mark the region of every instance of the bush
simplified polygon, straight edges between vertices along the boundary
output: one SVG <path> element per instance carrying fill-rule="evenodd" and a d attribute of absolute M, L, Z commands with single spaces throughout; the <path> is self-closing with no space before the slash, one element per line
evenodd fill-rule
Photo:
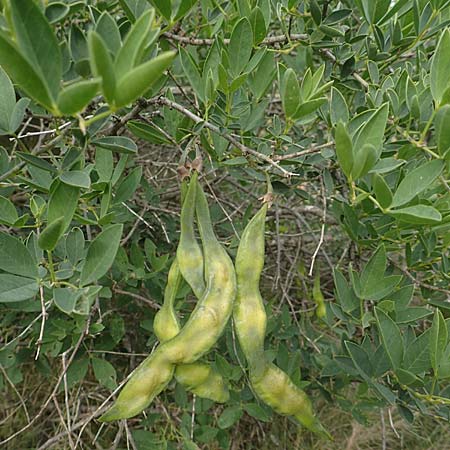
<path fill-rule="evenodd" d="M 237 0 L 229 3 L 212 0 L 27 1 L 1 1 L 0 68 L 0 306 L 1 313 L 0 382 L 2 401 L 0 444 L 8 448 L 126 448 L 147 449 L 356 448 L 356 430 L 365 437 L 364 448 L 405 448 L 443 448 L 442 437 L 427 431 L 447 423 L 450 415 L 450 329 L 449 310 L 450 180 L 450 2 L 446 0 L 331 0 Z M 231 323 L 207 359 L 230 386 L 231 398 L 224 406 L 195 396 L 174 381 L 143 414 L 124 422 L 101 425 L 96 419 L 112 401 L 126 377 L 154 347 L 153 317 L 162 303 L 167 274 L 179 239 L 180 183 L 194 169 L 200 170 L 216 232 L 233 260 L 243 231 L 266 191 L 266 174 L 274 187 L 274 198 L 266 230 L 266 260 L 261 287 L 269 315 L 266 355 L 311 396 L 316 414 L 336 440 L 330 443 L 300 428 L 291 419 L 278 416 L 257 398 L 247 384 L 246 364 Z M 185 324 L 196 300 L 185 282 L 177 294 L 176 310 Z"/>

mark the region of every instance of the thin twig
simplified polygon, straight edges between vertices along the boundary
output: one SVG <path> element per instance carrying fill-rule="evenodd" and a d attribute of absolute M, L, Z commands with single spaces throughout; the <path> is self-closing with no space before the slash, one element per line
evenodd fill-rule
<path fill-rule="evenodd" d="M 47 399 L 42 406 L 40 410 L 33 418 L 30 422 L 19 430 L 0 442 L 0 446 L 7 444 L 9 442 L 30 428 L 43 414 L 57 392 L 65 374 L 70 365 L 74 359 L 79 349 L 84 338 L 88 333 L 89 328 L 90 324 L 90 316 L 88 316 L 87 323 L 84 332 L 80 336 L 69 359 L 68 363 L 65 370 L 61 373 L 50 395 Z"/>
<path fill-rule="evenodd" d="M 58 402 L 55 396 L 53 396 L 53 402 L 58 413 L 60 419 L 67 433 L 70 448 L 73 450 L 75 449 L 69 424 L 66 424 L 63 413 L 62 412 Z"/>
<path fill-rule="evenodd" d="M 326 221 L 327 203 L 325 191 L 322 177 L 321 179 L 321 186 L 323 201 L 323 214 L 321 230 L 319 241 L 315 250 L 312 257 L 309 272 L 309 276 L 313 275 L 314 266 L 315 262 L 316 259 L 321 246 L 323 244 L 325 231 Z"/>
<path fill-rule="evenodd" d="M 14 391 L 18 398 L 20 403 L 24 410 L 28 423 L 30 423 L 30 417 L 28 411 L 28 410 L 22 396 L 21 395 L 9 377 L 6 371 L 3 367 L 4 366 L 0 365 L 0 369 L 4 377 L 10 385 L 11 387 Z"/>
<path fill-rule="evenodd" d="M 385 421 L 384 412 L 382 408 L 380 408 L 381 425 L 382 437 L 382 450 L 386 450 L 387 449 L 386 436 L 386 430 Z"/>
<path fill-rule="evenodd" d="M 44 286 L 40 285 L 39 290 L 39 294 L 41 306 L 41 313 L 42 319 L 39 336 L 37 342 L 36 340 L 37 349 L 35 357 L 36 361 L 39 357 L 40 352 L 43 340 L 43 337 L 45 329 L 45 325 L 48 314 L 46 310 L 46 306 L 45 304 L 43 287 Z"/>
<path fill-rule="evenodd" d="M 130 372 L 126 378 L 119 383 L 119 384 L 113 391 L 102 403 L 84 422 L 78 435 L 75 445 L 77 447 L 83 433 L 87 426 L 91 421 L 93 419 L 103 411 L 103 409 L 109 401 L 126 383 L 132 376 L 133 372 Z"/>
<path fill-rule="evenodd" d="M 116 288 L 114 288 L 114 292 L 118 294 L 129 296 L 136 299 L 146 303 L 154 309 L 160 309 L 160 305 L 147 298 L 135 293 Z"/>
<path fill-rule="evenodd" d="M 389 422 L 392 429 L 395 435 L 399 440 L 401 437 L 397 431 L 394 424 L 391 411 L 391 408 L 388 408 L 388 412 Z"/>
<path fill-rule="evenodd" d="M 288 171 L 282 167 L 276 162 L 268 156 L 257 151 L 243 144 L 233 136 L 225 132 L 215 125 L 205 120 L 183 106 L 175 102 L 164 97 L 159 97 L 153 100 L 157 103 L 168 106 L 176 110 L 192 120 L 197 124 L 202 123 L 206 128 L 219 135 L 225 139 L 241 151 L 244 155 L 249 154 L 271 165 L 281 172 L 285 177 L 296 176 L 297 174 Z"/>
<path fill-rule="evenodd" d="M 189 45 L 208 46 L 214 44 L 215 39 L 207 38 L 197 38 L 186 36 L 177 35 L 177 34 L 169 32 L 164 32 L 163 36 L 170 40 L 172 40 L 184 44 Z M 309 37 L 307 34 L 291 34 L 288 36 L 284 35 L 280 35 L 268 37 L 264 39 L 260 45 L 271 45 L 280 44 L 292 41 L 307 41 Z M 223 42 L 226 46 L 230 43 L 230 39 L 224 39 Z"/>
<path fill-rule="evenodd" d="M 40 313 L 36 318 L 32 320 L 28 326 L 18 335 L 4 345 L 0 350 L 3 350 L 22 337 L 30 330 L 37 321 L 39 321 L 42 316 L 42 313 Z"/>
<path fill-rule="evenodd" d="M 310 149 L 305 149 L 298 152 L 281 155 L 276 155 L 273 157 L 274 161 L 280 161 L 301 157 L 309 154 L 313 154 L 318 152 L 324 148 L 326 148 L 334 145 L 334 143 L 332 142 L 328 142 L 323 144 L 309 148 Z"/>
<path fill-rule="evenodd" d="M 191 417 L 191 424 L 190 437 L 192 441 L 194 438 L 195 421 L 196 405 L 196 396 L 197 395 L 193 394 L 192 406 Z"/>
<path fill-rule="evenodd" d="M 142 222 L 149 228 L 154 231 L 154 227 L 147 221 L 141 216 L 129 207 L 125 202 L 121 202 L 121 203 L 125 208 Z"/>

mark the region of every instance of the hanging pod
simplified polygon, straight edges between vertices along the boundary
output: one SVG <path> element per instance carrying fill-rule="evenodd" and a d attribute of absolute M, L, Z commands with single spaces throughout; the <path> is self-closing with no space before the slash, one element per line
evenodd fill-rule
<path fill-rule="evenodd" d="M 162 343 L 176 336 L 181 328 L 175 311 L 174 304 L 177 292 L 183 278 L 182 273 L 186 274 L 185 278 L 199 300 L 205 289 L 203 270 L 204 266 L 203 253 L 195 237 L 194 226 L 194 221 L 196 198 L 195 199 L 196 189 L 192 188 L 187 191 L 183 204 L 181 216 L 181 234 L 176 256 L 170 268 L 162 307 L 155 316 L 153 327 L 155 335 Z M 222 376 L 204 362 L 196 362 L 194 363 L 177 365 L 175 371 L 175 379 L 188 390 L 203 398 L 207 398 L 220 403 L 226 402 L 229 398 L 229 390 Z M 197 183 L 197 173 L 195 172 L 191 181 L 192 187 Z M 182 271 L 178 262 L 179 258 L 182 262 Z"/>
<path fill-rule="evenodd" d="M 304 392 L 294 384 L 286 373 L 266 359 L 264 352 L 264 343 L 267 319 L 259 288 L 259 282 L 264 263 L 264 238 L 265 220 L 268 206 L 266 202 L 249 222 L 242 235 L 236 256 L 237 296 L 233 314 L 238 340 L 249 365 L 249 377 L 254 391 L 258 397 L 280 414 L 292 416 L 308 429 L 325 437 L 330 437 L 318 420 L 313 414 L 310 400 Z"/>
<path fill-rule="evenodd" d="M 186 216 L 193 217 L 192 209 L 196 210 L 199 230 L 203 248 L 205 287 L 200 299 L 185 325 L 178 334 L 163 343 L 135 369 L 130 379 L 120 393 L 115 403 L 100 419 L 105 422 L 132 417 L 138 414 L 149 405 L 152 401 L 168 384 L 172 379 L 176 365 L 193 363 L 211 349 L 222 333 L 231 314 L 236 294 L 236 278 L 232 261 L 215 236 L 211 222 L 206 198 L 194 175 L 191 181 L 182 209 L 187 208 Z M 184 278 L 183 267 L 193 267 L 183 259 L 192 255 L 177 252 L 177 261 Z M 174 322 L 172 317 L 172 330 Z M 199 371 L 203 370 L 200 366 Z"/>

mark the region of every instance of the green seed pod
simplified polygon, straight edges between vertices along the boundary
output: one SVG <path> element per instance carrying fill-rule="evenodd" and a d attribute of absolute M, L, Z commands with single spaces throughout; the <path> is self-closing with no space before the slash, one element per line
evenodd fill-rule
<path fill-rule="evenodd" d="M 322 318 L 326 316 L 326 307 L 324 298 L 320 288 L 320 276 L 319 272 L 317 272 L 314 280 L 313 291 L 313 298 L 316 303 L 317 306 L 316 311 L 316 315 L 318 318 Z"/>
<path fill-rule="evenodd" d="M 206 287 L 202 296 L 185 325 L 175 337 L 163 343 L 148 357 L 141 363 L 120 393 L 116 402 L 99 420 L 104 421 L 109 421 L 132 417 L 136 415 L 149 405 L 154 398 L 165 388 L 172 378 L 175 365 L 192 363 L 210 350 L 222 333 L 231 314 L 236 293 L 236 279 L 233 265 L 228 255 L 215 237 L 210 218 L 207 201 L 201 189 L 197 189 L 198 184 L 195 176 L 191 183 L 182 209 L 196 209 L 201 240 L 203 245 L 205 268 Z M 186 265 L 182 259 L 186 256 L 182 251 L 177 257 L 179 266 L 182 273 L 181 267 Z M 188 197 L 194 201 L 188 202 Z"/>
<path fill-rule="evenodd" d="M 236 257 L 237 297 L 233 313 L 237 335 L 244 354 L 249 364 L 249 376 L 255 393 L 278 413 L 295 417 L 302 425 L 315 432 L 328 437 L 327 433 L 313 414 L 310 400 L 304 392 L 296 386 L 285 372 L 267 361 L 264 352 L 264 341 L 266 329 L 266 315 L 259 289 L 259 282 L 264 263 L 264 234 L 267 205 L 266 203 L 251 220 L 243 232 Z"/>
<path fill-rule="evenodd" d="M 153 400 L 167 385 L 173 377 L 174 369 L 174 365 L 166 357 L 160 346 L 136 368 L 131 377 L 120 393 L 118 399 L 110 409 L 99 418 L 100 421 L 105 422 L 133 417 L 138 414 L 150 404 Z"/>
<path fill-rule="evenodd" d="M 168 279 L 164 295 L 164 302 L 162 307 L 155 316 L 153 326 L 154 332 L 159 341 L 162 342 L 170 340 L 178 334 L 180 330 L 180 325 L 174 309 L 174 301 L 182 279 L 176 258 L 175 258 L 169 270 Z"/>
<path fill-rule="evenodd" d="M 223 377 L 209 366 L 209 364 L 201 363 L 197 362 L 192 364 L 185 364 L 177 366 L 175 372 L 175 377 L 178 382 L 186 387 L 190 391 L 202 398 L 207 398 L 219 403 L 223 403 L 229 400 L 229 391 L 227 386 L 224 381 Z"/>
<path fill-rule="evenodd" d="M 196 363 L 176 366 L 175 377 L 180 384 L 184 385 L 186 389 L 203 398 L 207 398 L 217 402 L 222 403 L 229 399 L 229 393 L 228 388 L 221 375 L 212 369 L 207 363 Z M 153 327 L 156 336 L 162 342 L 169 340 L 177 335 L 180 330 L 180 325 L 174 309 L 174 300 L 182 278 L 178 266 L 176 258 L 170 267 L 164 298 L 164 302 L 162 307 L 155 316 Z"/>
<path fill-rule="evenodd" d="M 177 250 L 177 258 L 180 271 L 183 277 L 191 287 L 196 297 L 200 298 L 203 294 L 205 290 L 205 286 L 203 268 L 203 256 L 202 251 L 195 237 L 194 226 L 194 221 L 196 198 L 196 193 L 198 184 L 197 177 L 197 172 L 195 172 L 192 178 L 185 196 L 181 213 L 180 223 L 181 231 L 179 244 Z"/>

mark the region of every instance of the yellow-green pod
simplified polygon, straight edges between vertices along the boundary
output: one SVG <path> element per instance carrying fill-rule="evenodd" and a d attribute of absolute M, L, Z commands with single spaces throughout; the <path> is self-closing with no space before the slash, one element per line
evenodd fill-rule
<path fill-rule="evenodd" d="M 255 393 L 278 413 L 295 417 L 302 425 L 315 432 L 328 437 L 327 433 L 318 420 L 314 417 L 310 401 L 305 393 L 295 385 L 286 373 L 276 366 L 268 362 L 264 353 L 264 341 L 266 329 L 266 315 L 259 289 L 259 282 L 264 263 L 264 234 L 267 205 L 266 203 L 250 221 L 243 232 L 236 256 L 237 296 L 233 314 L 236 331 L 241 347 L 249 365 L 249 376 Z"/>
<path fill-rule="evenodd" d="M 116 401 L 110 409 L 100 417 L 99 421 L 106 422 L 132 417 L 138 414 L 149 405 L 158 394 L 166 387 L 173 377 L 174 369 L 173 363 L 166 358 L 161 346 L 141 363 L 135 370 L 129 380 L 121 391 Z"/>
<path fill-rule="evenodd" d="M 204 263 L 202 251 L 195 237 L 194 226 L 194 220 L 197 188 L 198 184 L 198 175 L 196 171 L 192 177 L 189 187 L 184 197 L 180 220 L 180 225 L 181 231 L 179 244 L 177 250 L 177 258 L 180 272 L 185 280 L 191 287 L 196 297 L 200 298 L 203 294 L 205 290 L 204 271 Z"/>
<path fill-rule="evenodd" d="M 155 316 L 153 326 L 154 332 L 159 341 L 162 342 L 170 340 L 178 334 L 180 330 L 180 325 L 174 309 L 174 301 L 182 279 L 176 258 L 175 258 L 169 270 L 168 279 L 164 295 L 164 304 Z"/>
<path fill-rule="evenodd" d="M 223 403 L 229 400 L 229 391 L 227 386 L 224 381 L 223 377 L 213 369 L 208 364 L 204 363 L 196 362 L 197 363 L 180 365 L 176 366 L 175 375 L 176 380 L 190 391 L 202 398 L 207 398 L 219 403 Z"/>
<path fill-rule="evenodd" d="M 149 405 L 154 398 L 165 388 L 172 378 L 175 366 L 179 364 L 193 363 L 212 348 L 223 331 L 231 314 L 236 293 L 236 281 L 234 267 L 228 255 L 216 238 L 211 223 L 207 202 L 203 192 L 198 186 L 197 179 L 193 178 L 189 187 L 183 207 L 190 208 L 196 207 L 200 235 L 203 246 L 206 287 L 203 294 L 185 325 L 175 337 L 163 343 L 147 358 L 138 367 L 120 393 L 115 403 L 99 420 L 104 421 L 109 421 L 132 417 L 136 415 Z M 182 260 L 186 255 L 182 252 L 176 255 L 180 269 L 184 263 Z M 186 202 L 190 194 L 195 203 Z"/>
<path fill-rule="evenodd" d="M 221 375 L 212 369 L 207 363 L 196 362 L 195 363 L 178 365 L 175 371 L 175 377 L 179 383 L 183 385 L 186 389 L 203 398 L 207 398 L 216 402 L 222 403 L 228 400 L 229 396 L 228 388 Z M 164 298 L 164 302 L 162 307 L 155 316 L 153 327 L 156 335 L 160 342 L 164 342 L 176 336 L 180 330 L 180 325 L 174 309 L 174 301 L 182 278 L 178 266 L 176 258 L 170 267 Z"/>
<path fill-rule="evenodd" d="M 318 318 L 322 318 L 326 316 L 326 307 L 324 298 L 320 288 L 320 275 L 318 271 L 315 276 L 313 288 L 313 298 L 316 303 L 316 315 Z"/>

